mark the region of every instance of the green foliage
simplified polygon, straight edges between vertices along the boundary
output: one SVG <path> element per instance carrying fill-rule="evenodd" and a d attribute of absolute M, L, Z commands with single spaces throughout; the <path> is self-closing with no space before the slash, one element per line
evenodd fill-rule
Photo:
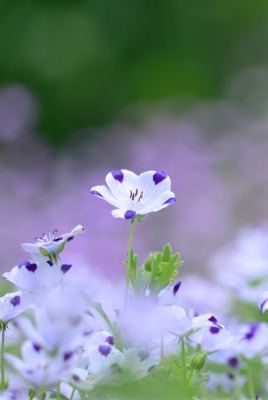
<path fill-rule="evenodd" d="M 0 25 L 0 52 L 1 56 L 0 79 L 1 86 L 11 82 L 25 84 L 37 97 L 42 109 L 42 117 L 37 131 L 55 145 L 60 145 L 75 131 L 90 126 L 102 125 L 113 120 L 123 108 L 129 104 L 166 99 L 175 99 L 182 94 L 198 98 L 214 98 L 222 93 L 222 86 L 227 77 L 237 70 L 254 62 L 261 65 L 267 62 L 267 55 L 262 46 L 249 49 L 244 43 L 236 53 L 238 45 L 251 36 L 252 32 L 266 23 L 268 4 L 266 0 L 255 2 L 249 0 L 219 1 L 204 0 L 194 2 L 171 0 L 164 2 L 145 0 L 126 1 L 92 0 L 75 1 L 17 0 L 10 1 L 1 1 Z M 181 102 L 174 100 L 174 109 L 178 110 Z M 265 41 L 265 31 L 259 42 Z"/>
<path fill-rule="evenodd" d="M 180 253 L 176 253 L 172 254 L 172 249 L 169 243 L 164 246 L 164 247 L 162 252 L 154 252 L 149 254 L 143 265 L 138 272 L 137 277 L 137 281 L 138 289 L 139 293 L 145 293 L 146 289 L 149 289 L 150 293 L 150 296 L 156 296 L 159 292 L 170 284 L 175 282 L 175 279 L 178 273 L 178 269 L 184 263 L 180 259 Z"/>

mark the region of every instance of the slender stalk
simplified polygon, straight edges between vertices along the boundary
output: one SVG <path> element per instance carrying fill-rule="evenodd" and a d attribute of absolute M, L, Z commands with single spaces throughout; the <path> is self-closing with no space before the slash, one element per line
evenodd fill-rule
<path fill-rule="evenodd" d="M 130 280 L 129 276 L 131 265 L 131 256 L 133 239 L 135 222 L 135 219 L 132 219 L 131 222 L 130 232 L 129 237 L 127 254 L 126 271 L 126 276 L 125 295 L 125 304 L 127 304 L 128 295 L 129 285 L 129 280 Z"/>
<path fill-rule="evenodd" d="M 6 326 L 3 322 L 2 324 L 2 333 L 1 338 L 2 336 L 1 351 L 1 391 L 4 391 L 5 389 L 5 368 L 4 361 L 5 343 L 5 332 Z"/>
<path fill-rule="evenodd" d="M 182 363 L 183 377 L 184 387 L 187 399 L 190 399 L 189 392 L 189 384 L 187 372 L 186 357 L 185 347 L 184 338 L 182 338 L 181 341 L 181 353 Z"/>
<path fill-rule="evenodd" d="M 71 395 L 69 400 L 73 400 L 74 394 L 75 394 L 76 388 L 73 388 Z"/>
<path fill-rule="evenodd" d="M 255 398 L 255 390 L 254 386 L 253 377 L 251 366 L 249 361 L 247 361 L 247 374 L 248 378 L 247 382 L 248 392 L 249 398 Z"/>
<path fill-rule="evenodd" d="M 60 393 L 61 395 L 60 390 L 60 381 L 57 385 L 57 400 L 60 400 Z"/>

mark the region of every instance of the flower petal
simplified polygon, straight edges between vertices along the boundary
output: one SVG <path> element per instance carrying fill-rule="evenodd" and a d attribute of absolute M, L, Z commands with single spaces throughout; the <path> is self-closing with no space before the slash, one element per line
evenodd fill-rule
<path fill-rule="evenodd" d="M 105 186 L 94 186 L 96 187 L 92 187 L 90 192 L 94 195 L 104 200 L 105 200 L 112 205 L 119 208 L 122 204 L 122 202 L 115 198 L 112 192 Z"/>

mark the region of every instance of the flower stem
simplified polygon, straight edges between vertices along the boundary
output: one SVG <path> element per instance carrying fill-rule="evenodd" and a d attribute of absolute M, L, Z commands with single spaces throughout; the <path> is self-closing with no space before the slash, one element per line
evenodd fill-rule
<path fill-rule="evenodd" d="M 133 240 L 135 219 L 132 219 L 131 222 L 130 232 L 129 237 L 127 254 L 126 271 L 126 276 L 125 295 L 125 304 L 127 304 L 128 294 L 129 287 L 129 283 L 130 277 L 129 278 L 131 266 L 131 260 L 132 246 Z"/>
<path fill-rule="evenodd" d="M 2 323 L 1 327 L 2 329 L 2 333 L 1 338 L 2 336 L 1 351 L 1 391 L 4 391 L 5 389 L 5 369 L 4 360 L 5 342 L 5 333 L 6 325 Z"/>
<path fill-rule="evenodd" d="M 181 349 L 182 367 L 182 372 L 183 376 L 184 388 L 186 396 L 186 399 L 190 399 L 189 392 L 189 382 L 187 372 L 186 358 L 186 354 L 185 347 L 184 338 L 182 338 L 181 341 Z"/>
<path fill-rule="evenodd" d="M 61 398 L 60 393 L 61 395 L 60 390 L 60 382 L 58 382 L 57 387 L 57 400 L 60 400 L 60 396 Z"/>
<path fill-rule="evenodd" d="M 69 400 L 73 400 L 74 394 L 75 394 L 76 388 L 73 388 L 71 395 Z"/>

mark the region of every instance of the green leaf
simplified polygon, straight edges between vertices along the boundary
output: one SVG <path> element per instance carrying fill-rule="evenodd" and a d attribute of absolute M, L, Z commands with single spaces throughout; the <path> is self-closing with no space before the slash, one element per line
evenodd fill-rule
<path fill-rule="evenodd" d="M 62 400 L 68 400 L 68 398 L 62 394 L 59 394 L 59 397 L 58 394 L 55 392 L 54 392 L 50 394 L 49 399 L 54 399 L 59 400 L 57 399 Z"/>

